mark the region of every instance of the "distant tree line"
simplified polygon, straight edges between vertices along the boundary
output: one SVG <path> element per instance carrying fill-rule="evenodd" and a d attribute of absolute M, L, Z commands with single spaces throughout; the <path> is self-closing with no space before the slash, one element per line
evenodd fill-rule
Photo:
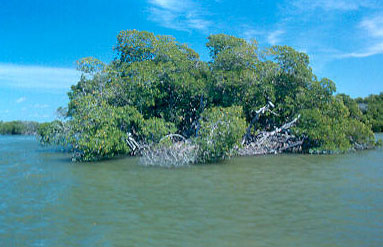
<path fill-rule="evenodd" d="M 30 121 L 14 121 L 6 122 L 0 121 L 0 134 L 3 135 L 33 135 L 37 133 L 40 124 L 38 122 Z"/>
<path fill-rule="evenodd" d="M 68 107 L 59 109 L 65 119 L 43 125 L 39 130 L 41 143 L 67 146 L 73 153 L 73 159 L 83 161 L 106 159 L 119 155 L 147 154 L 153 157 L 159 153 L 169 158 L 179 155 L 181 149 L 195 152 L 197 158 L 187 158 L 193 162 L 208 162 L 221 160 L 236 154 L 253 154 L 292 151 L 312 153 L 329 153 L 368 148 L 375 146 L 375 139 L 369 123 L 360 110 L 357 103 L 346 95 L 335 95 L 336 89 L 334 82 L 326 78 L 318 79 L 309 65 L 309 55 L 287 46 L 277 46 L 261 49 L 255 41 L 249 42 L 241 38 L 223 34 L 210 35 L 206 46 L 210 53 L 210 61 L 201 61 L 198 54 L 186 45 L 178 42 L 172 36 L 156 35 L 145 31 L 129 30 L 118 33 L 115 49 L 115 58 L 109 65 L 91 57 L 78 60 L 78 69 L 84 73 L 77 84 L 70 87 Z M 141 151 L 168 141 L 169 137 L 182 136 L 183 143 L 189 143 L 187 147 L 178 141 L 161 147 L 152 152 Z"/>
<path fill-rule="evenodd" d="M 363 114 L 367 119 L 372 126 L 373 131 L 376 132 L 383 132 L 383 92 L 382 92 L 378 95 L 371 94 L 370 96 L 363 98 L 357 98 L 356 101 L 358 104 Z"/>

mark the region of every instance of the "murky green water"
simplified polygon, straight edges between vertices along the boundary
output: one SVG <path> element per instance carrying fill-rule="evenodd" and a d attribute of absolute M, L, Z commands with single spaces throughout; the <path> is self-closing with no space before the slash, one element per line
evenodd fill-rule
<path fill-rule="evenodd" d="M 139 166 L 136 159 L 125 159 L 93 164 L 72 164 L 65 154 L 48 152 L 40 147 L 32 137 L 0 137 L 0 246 L 210 246 L 383 246 L 383 149 L 343 155 L 325 156 L 287 155 L 238 158 L 222 164 L 175 169 L 149 168 Z"/>

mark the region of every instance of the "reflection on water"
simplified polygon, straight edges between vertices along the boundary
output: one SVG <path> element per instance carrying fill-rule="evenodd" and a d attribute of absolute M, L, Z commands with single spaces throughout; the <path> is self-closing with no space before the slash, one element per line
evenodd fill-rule
<path fill-rule="evenodd" d="M 0 246 L 221 246 L 383 246 L 383 150 L 379 149 L 343 155 L 322 156 L 308 155 L 284 155 L 238 158 L 216 165 L 171 169 L 140 167 L 136 159 L 130 158 L 97 163 L 75 164 L 70 162 L 67 154 L 45 152 L 32 137 L 0 137 Z"/>

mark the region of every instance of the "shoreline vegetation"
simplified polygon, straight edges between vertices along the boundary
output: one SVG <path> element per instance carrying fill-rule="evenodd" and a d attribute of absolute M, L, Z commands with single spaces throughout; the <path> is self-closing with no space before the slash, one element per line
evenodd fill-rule
<path fill-rule="evenodd" d="M 15 120 L 17 121 L 12 121 L 6 122 L 0 121 L 0 135 L 37 135 L 39 126 L 40 126 L 40 123 L 33 121 L 25 121 Z"/>
<path fill-rule="evenodd" d="M 114 60 L 108 65 L 95 58 L 88 57 L 78 61 L 78 70 L 83 73 L 79 82 L 70 88 L 68 106 L 58 109 L 61 119 L 39 125 L 38 132 L 41 144 L 62 146 L 72 153 L 74 161 L 93 161 L 107 159 L 122 155 L 139 155 L 144 165 L 175 166 L 215 162 L 237 155 L 252 155 L 287 152 L 308 153 L 338 153 L 371 148 L 377 144 L 372 130 L 383 131 L 383 93 L 356 100 L 345 94 L 335 95 L 336 89 L 334 82 L 326 78 L 318 79 L 309 65 L 309 55 L 287 46 L 277 46 L 261 49 L 255 40 L 249 42 L 243 39 L 223 34 L 210 35 L 206 45 L 210 55 L 210 62 L 201 61 L 197 53 L 186 45 L 178 42 L 172 36 L 158 35 L 144 31 L 129 30 L 118 33 Z"/>

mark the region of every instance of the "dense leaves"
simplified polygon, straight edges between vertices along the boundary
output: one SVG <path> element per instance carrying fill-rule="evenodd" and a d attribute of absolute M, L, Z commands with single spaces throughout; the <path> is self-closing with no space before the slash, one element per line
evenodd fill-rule
<path fill-rule="evenodd" d="M 31 121 L 18 121 L 4 122 L 0 121 L 0 135 L 31 135 L 36 134 L 37 130 L 39 126 L 39 123 Z"/>
<path fill-rule="evenodd" d="M 206 109 L 201 116 L 201 126 L 199 130 L 198 135 L 195 140 L 199 147 L 199 161 L 204 163 L 207 162 L 212 162 L 221 160 L 231 156 L 235 146 L 239 146 L 246 129 L 246 121 L 243 115 L 242 107 L 233 106 L 228 108 L 216 107 Z"/>
<path fill-rule="evenodd" d="M 37 132 L 39 137 L 40 137 L 40 143 L 44 145 L 54 145 L 64 147 L 68 147 L 69 149 L 68 143 L 69 145 L 69 125 L 68 123 L 57 120 L 54 121 L 40 124 L 40 125 Z"/>
<path fill-rule="evenodd" d="M 364 115 L 372 126 L 373 131 L 376 132 L 383 132 L 383 92 L 382 92 L 378 95 L 371 95 L 363 99 L 361 98 L 355 99 L 358 104 Z"/>
<path fill-rule="evenodd" d="M 304 140 L 303 152 L 343 152 L 353 149 L 366 148 L 374 144 L 374 137 L 369 125 L 371 120 L 360 112 L 354 100 L 345 95 L 333 96 L 336 90 L 334 82 L 326 78 L 318 79 L 313 73 L 309 63 L 309 57 L 304 53 L 287 46 L 275 46 L 265 49 L 260 49 L 255 41 L 249 42 L 243 39 L 223 34 L 210 35 L 206 45 L 210 52 L 211 59 L 208 63 L 201 61 L 197 53 L 184 44 L 179 43 L 172 37 L 134 30 L 128 30 L 118 33 L 115 49 L 116 57 L 109 65 L 91 57 L 85 58 L 78 62 L 78 69 L 84 73 L 79 82 L 70 89 L 68 109 L 64 114 L 65 138 L 50 138 L 49 133 L 56 133 L 60 126 L 57 122 L 46 127 L 43 132 L 49 134 L 41 139 L 47 142 L 65 140 L 75 153 L 75 158 L 79 160 L 95 160 L 133 153 L 134 145 L 126 140 L 131 138 L 141 144 L 156 144 L 169 133 L 180 134 L 191 140 L 193 149 L 198 149 L 199 162 L 217 161 L 229 157 L 235 147 L 239 147 L 246 128 L 252 122 L 250 134 L 254 136 L 261 131 L 270 131 L 301 115 L 296 127 L 291 130 L 298 139 Z M 272 101 L 273 109 L 261 115 L 257 114 L 257 110 Z M 373 119 L 378 119 L 374 109 Z M 371 104 L 370 111 L 375 108 Z"/>

